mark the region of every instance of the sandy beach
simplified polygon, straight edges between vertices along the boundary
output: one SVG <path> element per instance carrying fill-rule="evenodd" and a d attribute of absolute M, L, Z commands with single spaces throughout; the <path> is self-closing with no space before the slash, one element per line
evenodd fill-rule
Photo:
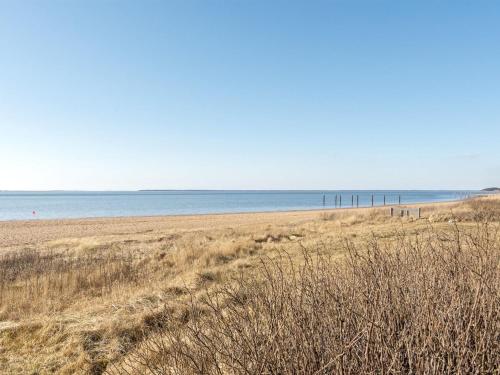
<path fill-rule="evenodd" d="M 392 205 L 388 205 L 383 207 L 351 208 L 287 211 L 217 214 L 188 215 L 166 216 L 131 217 L 93 218 L 46 220 L 11 221 L 0 221 L 0 248 L 17 247 L 66 238 L 78 238 L 100 236 L 138 235 L 166 231 L 204 230 L 261 225 L 275 225 L 294 224 L 314 220 L 322 216 L 335 214 L 339 215 L 364 214 L 373 210 L 377 212 L 387 212 Z M 406 205 L 400 207 L 421 207 L 423 210 L 450 207 L 457 204 L 456 200 L 452 202 L 426 203 Z"/>

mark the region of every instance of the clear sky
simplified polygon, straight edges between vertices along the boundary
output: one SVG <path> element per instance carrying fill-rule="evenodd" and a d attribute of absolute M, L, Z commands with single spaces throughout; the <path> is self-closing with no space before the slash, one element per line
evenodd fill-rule
<path fill-rule="evenodd" d="M 288 1 L 212 0 L 146 1 L 30 1 L 0 0 L 0 189 L 8 189 L 210 189 L 471 189 L 500 184 L 500 1 L 494 1 Z"/>

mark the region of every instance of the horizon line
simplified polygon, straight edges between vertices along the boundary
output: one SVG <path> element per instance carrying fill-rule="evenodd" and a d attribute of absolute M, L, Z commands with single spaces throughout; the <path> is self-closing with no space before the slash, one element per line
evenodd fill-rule
<path fill-rule="evenodd" d="M 33 189 L 0 189 L 0 193 L 9 192 L 97 192 L 111 192 L 109 193 L 118 192 L 154 192 L 187 191 L 239 191 L 243 192 L 262 191 L 309 191 L 313 192 L 330 191 L 486 191 L 489 189 L 500 189 L 496 187 L 488 187 L 480 189 L 476 188 L 474 189 L 454 188 L 421 188 L 413 189 L 405 188 L 401 189 L 395 188 L 390 188 L 386 189 L 382 188 L 368 189 L 365 188 L 361 189 L 355 189 L 351 188 L 347 189 L 328 188 L 324 189 L 317 188 L 311 189 L 268 189 L 264 188 L 258 189 L 192 189 L 172 188 L 174 189 L 43 189 L 39 190 Z"/>

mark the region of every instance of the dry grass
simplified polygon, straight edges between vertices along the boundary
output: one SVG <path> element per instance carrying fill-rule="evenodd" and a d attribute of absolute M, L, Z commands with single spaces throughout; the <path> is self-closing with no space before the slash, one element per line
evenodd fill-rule
<path fill-rule="evenodd" d="M 99 298 L 112 292 L 116 285 L 137 284 L 140 279 L 147 278 L 146 270 L 136 264 L 138 262 L 130 251 L 115 253 L 93 253 L 76 256 L 70 256 L 57 252 L 42 253 L 29 249 L 7 253 L 0 256 L 0 304 L 2 308 L 0 315 L 1 320 L 18 319 L 27 314 L 48 313 L 63 310 L 66 305 L 76 298 L 87 296 Z"/>
<path fill-rule="evenodd" d="M 262 220 L 254 215 L 238 216 L 238 223 L 221 221 L 219 226 L 173 227 L 112 234 L 109 229 L 101 235 L 94 228 L 91 236 L 62 238 L 51 232 L 50 239 L 13 246 L 13 240 L 0 254 L 0 373 L 132 373 L 137 374 L 242 373 L 407 373 L 498 372 L 499 338 L 498 314 L 500 249 L 497 228 L 500 217 L 500 199 L 485 198 L 459 203 L 425 206 L 422 211 L 427 218 L 415 221 L 388 217 L 385 209 L 345 210 L 333 213 L 293 214 L 293 220 Z"/>
<path fill-rule="evenodd" d="M 345 243 L 347 258 L 340 262 L 331 261 L 328 248 L 305 249 L 300 266 L 285 253 L 279 258 L 264 260 L 255 278 L 239 277 L 208 293 L 202 299 L 189 304 L 192 318 L 185 324 L 167 315 L 163 331 L 146 340 L 121 365 L 110 368 L 110 373 L 137 374 L 301 374 L 420 373 L 495 373 L 499 372 L 500 344 L 499 318 L 500 240 L 498 229 L 484 224 L 469 231 L 456 226 L 447 233 L 430 228 L 416 236 L 409 236 L 404 232 L 396 233 L 393 241 L 385 242 L 375 238 L 359 247 L 349 241 Z"/>

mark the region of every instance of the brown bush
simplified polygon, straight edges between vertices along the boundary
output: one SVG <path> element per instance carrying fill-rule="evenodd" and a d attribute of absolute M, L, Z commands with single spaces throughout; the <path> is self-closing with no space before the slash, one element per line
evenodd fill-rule
<path fill-rule="evenodd" d="M 274 374 L 447 373 L 498 373 L 500 353 L 499 315 L 498 311 L 500 242 L 498 228 L 482 223 L 469 230 L 455 226 L 443 232 L 430 228 L 417 235 L 397 234 L 394 241 L 374 239 L 359 247 L 346 240 L 347 259 L 335 262 L 324 255 L 326 249 L 304 249 L 302 266 L 298 266 L 284 254 L 277 259 L 266 259 L 255 277 L 242 276 L 207 294 L 203 300 L 191 302 L 189 318 L 182 322 L 168 317 L 163 332 L 143 341 L 125 361 L 108 369 L 108 373 L 193 374 Z"/>

